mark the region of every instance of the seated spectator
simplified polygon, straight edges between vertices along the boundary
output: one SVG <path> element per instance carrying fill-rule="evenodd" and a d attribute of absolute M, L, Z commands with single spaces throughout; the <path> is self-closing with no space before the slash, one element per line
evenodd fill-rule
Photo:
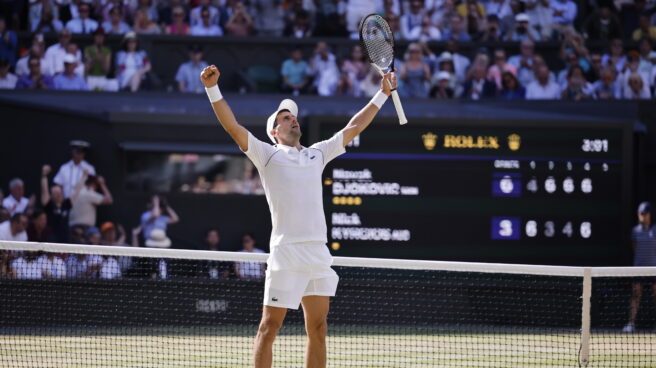
<path fill-rule="evenodd" d="M 411 43 L 408 47 L 405 57 L 405 61 L 399 69 L 399 77 L 403 84 L 400 92 L 403 96 L 412 98 L 415 97 L 424 98 L 428 96 L 428 83 L 431 77 L 429 65 L 423 61 L 421 47 L 416 43 Z"/>
<path fill-rule="evenodd" d="M 100 3 L 104 3 L 100 8 L 100 15 L 99 19 L 103 20 L 103 24 L 112 21 L 112 17 L 111 12 L 116 8 L 118 8 L 120 17 L 119 21 L 127 23 L 133 17 L 134 3 L 123 0 L 105 0 Z M 113 33 L 109 31 L 108 32 L 106 28 L 107 33 Z"/>
<path fill-rule="evenodd" d="M 45 212 L 41 210 L 37 210 L 31 215 L 28 227 L 26 231 L 28 236 L 28 240 L 34 242 L 52 242 L 55 240 L 54 235 L 51 228 L 47 226 L 48 221 L 47 216 Z"/>
<path fill-rule="evenodd" d="M 236 262 L 234 266 L 235 268 L 235 273 L 239 279 L 246 280 L 260 280 L 264 278 L 265 274 L 265 263 L 259 262 Z M 247 233 L 242 236 L 242 248 L 239 252 L 252 253 L 265 253 L 265 251 L 256 247 L 256 242 L 252 235 Z"/>
<path fill-rule="evenodd" d="M 591 84 L 586 81 L 583 69 L 577 65 L 569 69 L 567 76 L 567 84 L 561 94 L 561 99 L 578 101 L 593 98 L 593 89 Z"/>
<path fill-rule="evenodd" d="M 302 9 L 295 13 L 291 20 L 286 26 L 282 34 L 287 37 L 291 37 L 299 39 L 303 38 L 307 38 L 312 36 L 312 31 L 310 20 L 310 16 L 308 12 Z"/>
<path fill-rule="evenodd" d="M 624 71 L 624 66 L 626 62 L 626 57 L 624 53 L 624 47 L 622 39 L 612 39 L 610 46 L 610 52 L 603 55 L 602 58 L 602 62 L 603 66 L 614 67 L 618 73 Z"/>
<path fill-rule="evenodd" d="M 486 79 L 486 69 L 484 65 L 475 64 L 472 67 L 470 78 L 466 81 L 464 86 L 463 97 L 467 99 L 476 100 L 495 97 L 496 93 L 496 84 L 493 82 Z"/>
<path fill-rule="evenodd" d="M 439 83 L 438 77 L 440 72 L 446 72 L 449 76 L 448 87 L 454 92 L 454 97 L 458 97 L 462 92 L 462 87 L 458 80 L 455 70 L 454 60 L 452 54 L 446 51 L 439 56 L 437 66 L 431 82 L 434 87 Z"/>
<path fill-rule="evenodd" d="M 102 262 L 99 269 L 98 274 L 99 279 L 110 280 L 117 279 L 122 277 L 121 267 L 118 261 L 115 256 L 111 256 L 103 255 L 102 258 Z"/>
<path fill-rule="evenodd" d="M 586 78 L 589 82 L 593 83 L 599 80 L 603 68 L 602 63 L 602 58 L 601 54 L 597 53 L 590 54 L 590 62 L 591 68 L 586 74 Z"/>
<path fill-rule="evenodd" d="M 191 33 L 191 29 L 189 25 L 185 20 L 186 15 L 183 6 L 178 6 L 173 8 L 171 16 L 172 16 L 172 20 L 171 24 L 167 25 L 165 29 L 165 33 L 171 35 L 188 35 Z"/>
<path fill-rule="evenodd" d="M 551 80 L 549 68 L 544 64 L 537 65 L 535 75 L 535 80 L 526 87 L 526 99 L 532 100 L 536 99 L 543 100 L 550 100 L 559 99 L 561 95 L 561 88 L 555 81 Z"/>
<path fill-rule="evenodd" d="M 520 84 L 526 86 L 533 81 L 534 77 L 532 68 L 533 64 L 533 60 L 535 55 L 534 50 L 534 43 L 530 40 L 525 40 L 520 43 L 520 54 L 512 56 L 508 59 L 508 63 L 514 65 L 517 70 L 517 78 Z"/>
<path fill-rule="evenodd" d="M 623 33 L 619 18 L 611 12 L 609 5 L 605 4 L 600 6 L 599 10 L 595 12 L 586 19 L 582 27 L 584 34 L 586 34 L 588 39 L 593 40 L 609 41 L 616 38 L 621 38 Z"/>
<path fill-rule="evenodd" d="M 64 59 L 64 72 L 55 76 L 53 79 L 53 85 L 55 90 L 62 90 L 85 91 L 89 89 L 83 77 L 82 77 L 74 72 L 77 67 L 77 59 L 72 54 L 67 54 Z"/>
<path fill-rule="evenodd" d="M 451 18 L 450 28 L 445 30 L 442 38 L 445 40 L 452 40 L 462 42 L 467 42 L 472 40 L 468 32 L 465 30 L 466 26 L 462 17 L 458 15 L 456 15 Z"/>
<path fill-rule="evenodd" d="M 450 82 L 452 78 L 456 77 L 446 71 L 438 71 L 433 78 L 433 87 L 430 92 L 430 97 L 438 99 L 453 99 L 455 96 L 454 89 L 450 87 Z"/>
<path fill-rule="evenodd" d="M 208 274 L 210 279 L 226 279 L 230 278 L 232 265 L 230 262 L 214 261 L 207 261 L 203 276 L 206 278 Z M 208 230 L 205 240 L 208 251 L 227 251 L 220 244 L 221 239 L 219 230 L 215 228 Z"/>
<path fill-rule="evenodd" d="M 160 34 L 161 30 L 157 24 L 157 23 L 151 20 L 149 12 L 147 8 L 139 8 L 135 13 L 134 23 L 132 31 L 138 34 Z"/>
<path fill-rule="evenodd" d="M 282 82 L 281 91 L 284 93 L 290 93 L 297 95 L 305 91 L 308 84 L 308 80 L 307 76 L 308 72 L 308 65 L 306 61 L 302 60 L 302 50 L 296 46 L 292 51 L 289 59 L 284 61 L 281 67 Z"/>
<path fill-rule="evenodd" d="M 503 99 L 523 100 L 525 97 L 526 91 L 524 87 L 522 87 L 515 75 L 508 71 L 502 72 L 502 85 L 500 89 L 499 97 Z"/>
<path fill-rule="evenodd" d="M 246 10 L 244 4 L 241 2 L 237 2 L 233 8 L 233 12 L 225 25 L 226 33 L 232 36 L 247 36 L 251 34 L 253 29 L 253 20 Z"/>
<path fill-rule="evenodd" d="M 492 81 L 496 83 L 497 90 L 501 90 L 502 86 L 502 74 L 505 72 L 510 72 L 513 76 L 517 75 L 517 71 L 516 67 L 512 64 L 507 62 L 505 50 L 501 49 L 496 49 L 494 55 L 494 63 L 488 70 L 487 79 Z"/>
<path fill-rule="evenodd" d="M 24 254 L 15 259 L 11 263 L 11 273 L 15 279 L 25 279 L 32 280 L 43 279 L 45 275 L 44 263 L 39 258 L 39 252 L 31 251 L 26 251 Z"/>
<path fill-rule="evenodd" d="M 571 0 L 552 0 L 550 3 L 550 7 L 553 13 L 552 14 L 553 28 L 561 34 L 565 34 L 574 30 L 574 21 L 577 15 L 577 4 Z"/>
<path fill-rule="evenodd" d="M 199 76 L 203 69 L 208 66 L 207 62 L 203 61 L 203 53 L 201 47 L 197 45 L 193 45 L 189 51 L 190 61 L 181 64 L 177 71 L 175 79 L 178 83 L 178 88 L 180 92 L 196 93 L 200 93 L 204 92 L 204 87 L 200 80 Z"/>
<path fill-rule="evenodd" d="M 366 76 L 371 66 L 367 61 L 360 45 L 355 45 L 352 49 L 350 58 L 345 60 L 342 64 L 342 73 L 345 73 L 350 85 L 354 86 L 352 96 L 359 97 L 363 94 L 360 89 L 360 85 Z"/>
<path fill-rule="evenodd" d="M 499 23 L 499 18 L 494 14 L 490 14 L 487 18 L 487 22 L 485 27 L 479 40 L 483 42 L 499 42 L 503 40 L 504 36 Z"/>
<path fill-rule="evenodd" d="M 92 90 L 118 91 L 118 82 L 114 79 L 108 79 L 107 76 L 110 71 L 112 56 L 110 48 L 105 45 L 105 30 L 100 26 L 94 33 L 94 43 L 88 46 L 84 49 L 85 61 L 86 59 L 85 67 L 87 78 L 88 87 Z"/>
<path fill-rule="evenodd" d="M 387 14 L 385 18 L 387 21 L 390 27 L 390 29 L 393 35 L 394 39 L 402 40 L 403 38 L 402 32 L 401 30 L 400 21 L 398 16 L 393 14 Z"/>
<path fill-rule="evenodd" d="M 574 67 L 580 66 L 579 63 L 579 59 L 575 52 L 568 52 L 566 55 L 565 63 L 565 68 L 558 73 L 557 77 L 557 81 L 561 88 L 565 88 L 567 81 L 567 77 L 570 70 Z"/>
<path fill-rule="evenodd" d="M 192 27 L 191 31 L 191 35 L 198 36 L 223 36 L 223 32 L 221 28 L 216 24 L 212 24 L 210 20 L 211 16 L 210 12 L 208 8 L 203 8 L 200 13 L 201 21 L 200 23 Z"/>
<path fill-rule="evenodd" d="M 259 36 L 266 35 L 266 36 L 279 37 L 281 36 L 285 26 L 284 21 L 284 15 L 283 2 L 274 2 L 266 0 L 255 0 L 250 2 L 254 5 L 254 26 Z"/>
<path fill-rule="evenodd" d="M 47 67 L 47 72 L 42 74 L 53 76 L 59 73 L 63 72 L 64 66 L 63 60 L 66 54 L 69 53 L 69 48 L 71 37 L 71 32 L 65 28 L 59 34 L 59 42 L 47 48 L 45 55 L 45 60 Z M 75 56 L 79 60 L 81 60 L 81 52 L 78 51 Z"/>
<path fill-rule="evenodd" d="M 90 5 L 87 3 L 81 2 L 78 6 L 79 17 L 72 19 L 66 23 L 66 27 L 71 33 L 78 34 L 90 34 L 94 32 L 98 27 L 98 22 L 91 18 L 90 17 Z"/>
<path fill-rule="evenodd" d="M 48 180 L 48 176 L 52 168 L 48 165 L 44 165 L 42 169 L 41 184 L 41 204 L 47 217 L 47 226 L 53 231 L 53 241 L 63 243 L 68 242 L 68 230 L 69 216 L 72 205 L 70 199 L 64 198 L 62 186 L 55 184 L 49 190 Z"/>
<path fill-rule="evenodd" d="M 644 82 L 642 76 L 638 73 L 633 73 L 628 76 L 627 85 L 624 89 L 624 99 L 651 99 L 651 94 L 649 89 Z"/>
<path fill-rule="evenodd" d="M 96 173 L 94 166 L 85 160 L 87 152 L 90 148 L 90 144 L 88 142 L 81 140 L 71 140 L 69 144 L 71 156 L 71 160 L 63 164 L 59 169 L 53 180 L 54 182 L 62 187 L 65 198 L 70 198 L 76 186 L 85 174 L 84 175 L 85 170 L 87 174 L 94 176 Z"/>
<path fill-rule="evenodd" d="M 637 41 L 644 37 L 652 40 L 656 40 L 656 27 L 651 24 L 650 19 L 650 14 L 646 13 L 642 13 L 639 18 L 639 28 L 633 31 L 632 36 L 633 41 Z"/>
<path fill-rule="evenodd" d="M 484 10 L 482 12 L 481 9 L 475 1 L 468 1 L 467 6 L 468 9 L 465 17 L 467 26 L 467 30 L 472 40 L 478 40 L 485 28 L 486 24 L 486 18 Z"/>
<path fill-rule="evenodd" d="M 103 28 L 107 34 L 116 34 L 120 35 L 125 34 L 131 31 L 130 27 L 127 23 L 123 21 L 122 7 L 118 6 L 114 6 L 109 12 L 109 20 L 105 21 L 102 25 Z"/>
<path fill-rule="evenodd" d="M 16 34 L 14 31 L 7 29 L 6 24 L 4 18 L 0 17 L 0 58 L 4 58 L 8 60 L 9 64 L 13 67 L 16 63 L 16 57 L 18 49 L 18 42 Z"/>
<path fill-rule="evenodd" d="M 0 58 L 0 89 L 14 89 L 16 85 L 18 80 L 17 76 L 9 72 L 10 66 L 8 60 L 5 58 Z"/>
<path fill-rule="evenodd" d="M 510 1 L 506 0 L 488 0 L 485 4 L 485 10 L 488 17 L 488 21 L 491 15 L 495 16 L 497 20 L 503 19 L 507 17 L 512 16 L 512 9 L 510 5 Z"/>
<path fill-rule="evenodd" d="M 400 27 L 402 39 L 411 40 L 417 40 L 423 26 L 424 19 L 426 15 L 423 2 L 420 0 L 411 0 L 409 10 L 409 11 L 400 17 Z"/>
<path fill-rule="evenodd" d="M 159 14 L 158 9 L 158 0 L 136 0 L 136 4 L 132 6 L 137 9 L 142 9 L 146 12 L 149 19 L 157 23 Z M 136 18 L 136 13 L 135 16 Z"/>
<path fill-rule="evenodd" d="M 69 219 L 69 226 L 81 225 L 87 227 L 95 226 L 96 222 L 97 206 L 113 204 L 113 198 L 102 177 L 90 176 L 85 172 L 83 176 L 71 196 L 72 207 Z M 103 194 L 96 192 L 99 188 Z"/>
<path fill-rule="evenodd" d="M 210 12 L 209 20 L 211 24 L 219 26 L 220 20 L 220 14 L 219 9 L 211 5 L 210 4 L 210 0 L 200 0 L 199 5 L 191 10 L 190 15 L 190 24 L 192 28 L 199 25 L 203 24 L 202 15 L 202 10 L 206 9 Z"/>
<path fill-rule="evenodd" d="M 35 17 L 30 20 L 30 28 L 32 33 L 58 33 L 64 28 L 64 24 L 58 19 L 54 16 L 53 11 L 52 4 L 48 1 L 39 2 L 34 4 L 40 4 L 39 8 L 35 14 L 38 17 Z"/>
<path fill-rule="evenodd" d="M 11 268 L 12 256 L 11 252 L 8 250 L 0 250 L 0 278 L 11 278 L 13 277 Z"/>
<path fill-rule="evenodd" d="M 21 241 L 25 242 L 29 240 L 28 239 L 26 231 L 28 224 L 28 218 L 26 214 L 20 213 L 16 213 L 11 215 L 10 219 L 1 223 L 0 224 L 0 240 L 11 241 Z"/>
<path fill-rule="evenodd" d="M 151 64 L 145 51 L 139 48 L 136 33 L 132 32 L 128 32 L 125 36 L 122 43 L 122 50 L 117 53 L 116 60 L 117 78 L 119 82 L 119 89 L 128 91 L 135 92 L 139 90 L 142 82 L 145 78 L 147 73 L 151 70 Z"/>
<path fill-rule="evenodd" d="M 593 85 L 593 90 L 596 97 L 603 100 L 610 99 L 621 99 L 621 90 L 617 82 L 616 77 L 616 72 L 614 68 L 606 67 L 601 70 L 600 79 L 596 81 Z"/>
<path fill-rule="evenodd" d="M 80 225 L 70 226 L 70 233 L 69 238 L 71 243 L 74 244 L 88 244 L 87 240 L 85 236 L 85 228 L 87 227 Z"/>
<path fill-rule="evenodd" d="M 51 252 L 46 252 L 37 259 L 37 262 L 40 263 L 40 267 L 42 270 L 42 277 L 50 279 L 63 279 L 67 277 L 67 268 L 65 263 L 63 259 L 55 254 Z"/>
<path fill-rule="evenodd" d="M 335 94 L 339 78 L 339 70 L 336 63 L 336 57 L 330 50 L 329 46 L 323 41 L 319 41 L 314 51 L 314 55 L 310 63 L 308 70 L 308 75 L 314 76 L 314 88 L 320 96 L 331 96 Z"/>
<path fill-rule="evenodd" d="M 362 82 L 360 86 L 360 90 L 362 91 L 364 97 L 372 98 L 380 89 L 380 85 L 382 78 L 379 72 L 374 68 L 370 68 L 368 73 Z"/>
<path fill-rule="evenodd" d="M 446 49 L 452 56 L 455 73 L 458 78 L 459 83 L 464 83 L 466 75 L 466 72 L 469 68 L 471 62 L 469 58 L 459 53 L 459 46 L 458 42 L 453 40 L 449 40 L 446 44 Z"/>
<path fill-rule="evenodd" d="M 67 276 L 72 279 L 93 278 L 97 278 L 98 272 L 102 266 L 104 256 L 95 254 L 70 254 L 65 261 L 67 270 Z M 87 243 L 84 240 L 83 243 Z"/>
<path fill-rule="evenodd" d="M 408 40 L 416 41 L 417 40 L 424 42 L 431 41 L 437 41 L 441 40 L 442 36 L 439 28 L 432 24 L 429 16 L 425 15 L 422 20 L 421 24 L 411 29 L 407 36 Z"/>
<path fill-rule="evenodd" d="M 122 225 L 115 225 L 111 222 L 103 222 L 99 228 L 101 235 L 100 244 L 107 246 L 129 246 L 126 242 L 126 232 Z M 121 274 L 125 274 L 132 265 L 132 258 L 128 256 L 114 256 L 114 257 L 118 263 Z"/>
<path fill-rule="evenodd" d="M 168 226 L 179 222 L 179 218 L 177 214 L 168 204 L 165 198 L 164 198 L 157 195 L 153 196 L 151 201 L 148 205 L 148 210 L 141 215 L 140 226 L 143 232 L 143 237 L 146 241 L 151 238 L 151 233 L 156 229 L 162 230 L 166 234 Z"/>
<path fill-rule="evenodd" d="M 45 44 L 43 34 L 35 34 L 32 39 L 32 43 L 30 47 L 29 51 L 26 55 L 19 59 L 16 64 L 15 73 L 18 77 L 29 74 L 30 72 L 28 62 L 31 57 L 34 57 L 40 60 L 41 68 L 41 74 L 47 75 L 49 71 L 46 64 L 44 55 L 45 53 Z"/>
<path fill-rule="evenodd" d="M 374 1 L 368 0 L 350 0 L 345 3 L 346 27 L 350 34 L 357 34 L 358 30 L 358 26 L 362 18 L 369 14 L 376 13 L 376 5 Z"/>
<path fill-rule="evenodd" d="M 41 63 L 38 58 L 34 57 L 29 59 L 28 64 L 30 71 L 29 75 L 24 75 L 19 78 L 16 84 L 16 89 L 36 89 L 40 90 L 51 89 L 53 88 L 53 83 L 52 79 L 48 76 L 41 73 Z"/>
<path fill-rule="evenodd" d="M 528 40 L 535 42 L 541 40 L 541 36 L 530 23 L 530 18 L 525 13 L 520 13 L 515 16 L 515 26 L 508 38 L 511 41 L 517 42 L 521 41 Z"/>
<path fill-rule="evenodd" d="M 624 96 L 630 91 L 629 79 L 632 74 L 639 74 L 641 78 L 641 82 L 644 88 L 648 93 L 650 88 L 649 83 L 652 72 L 650 63 L 643 63 L 638 52 L 639 51 L 631 50 L 627 56 L 627 61 L 623 72 L 619 74 L 618 79 L 624 91 Z"/>
<path fill-rule="evenodd" d="M 85 77 L 85 69 L 83 61 L 82 54 L 79 49 L 77 44 L 73 43 L 70 43 L 67 48 L 67 55 L 71 55 L 75 58 L 76 62 L 76 67 L 73 72 L 81 77 Z M 65 71 L 62 68 L 62 72 L 57 74 L 61 74 Z M 66 55 L 63 57 L 66 58 Z"/>
<path fill-rule="evenodd" d="M 529 23 L 540 35 L 542 40 L 547 40 L 551 39 L 553 30 L 552 29 L 552 16 L 553 12 L 550 6 L 550 0 L 522 0 L 525 6 L 525 12 L 529 17 Z"/>
<path fill-rule="evenodd" d="M 4 198 L 2 202 L 2 207 L 6 208 L 10 213 L 12 215 L 19 213 L 24 213 L 29 212 L 28 209 L 34 206 L 33 200 L 28 198 L 24 197 L 24 185 L 23 181 L 19 178 L 13 178 L 9 183 L 9 187 L 10 195 Z"/>

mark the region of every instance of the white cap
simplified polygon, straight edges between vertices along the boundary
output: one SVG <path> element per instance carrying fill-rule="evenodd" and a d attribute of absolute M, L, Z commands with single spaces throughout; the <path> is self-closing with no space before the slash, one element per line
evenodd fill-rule
<path fill-rule="evenodd" d="M 63 62 L 66 63 L 71 63 L 69 64 L 77 63 L 77 60 L 75 56 L 71 54 L 66 54 L 64 57 Z"/>
<path fill-rule="evenodd" d="M 445 80 L 450 80 L 451 77 L 449 72 L 444 71 L 440 71 L 437 75 L 437 79 L 438 81 Z"/>
<path fill-rule="evenodd" d="M 520 13 L 515 16 L 515 21 L 520 22 L 529 22 L 529 18 L 527 14 L 523 13 Z"/>
<path fill-rule="evenodd" d="M 167 236 L 164 230 L 160 229 L 153 229 L 150 234 L 150 238 L 146 240 L 145 244 L 147 247 L 160 248 L 169 248 L 171 245 L 171 240 Z"/>
<path fill-rule="evenodd" d="M 293 100 L 289 99 L 285 99 L 281 101 L 281 102 L 277 110 L 269 116 L 268 120 L 267 118 L 266 132 L 272 142 L 275 144 L 277 143 L 274 137 L 271 133 L 273 129 L 276 118 L 279 112 L 283 110 L 289 110 L 291 114 L 297 117 L 298 115 L 298 109 L 297 105 Z"/>
<path fill-rule="evenodd" d="M 439 59 L 440 62 L 445 61 L 452 61 L 453 59 L 453 57 L 451 53 L 447 51 L 445 51 L 441 53 Z"/>

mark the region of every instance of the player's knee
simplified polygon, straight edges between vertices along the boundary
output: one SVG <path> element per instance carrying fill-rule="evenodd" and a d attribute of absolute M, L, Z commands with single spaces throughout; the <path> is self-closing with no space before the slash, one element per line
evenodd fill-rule
<path fill-rule="evenodd" d="M 274 337 L 282 326 L 282 321 L 271 319 L 264 319 L 260 322 L 258 333 L 265 337 Z"/>
<path fill-rule="evenodd" d="M 306 330 L 308 337 L 313 338 L 317 338 L 324 339 L 327 333 L 327 323 L 326 319 L 315 319 L 317 320 L 307 321 L 306 326 Z"/>

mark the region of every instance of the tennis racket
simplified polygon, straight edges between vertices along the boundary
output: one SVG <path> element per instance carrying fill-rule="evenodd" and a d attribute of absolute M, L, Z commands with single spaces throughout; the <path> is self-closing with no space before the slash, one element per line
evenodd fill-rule
<path fill-rule="evenodd" d="M 361 45 L 368 57 L 372 66 L 376 68 L 382 76 L 389 70 L 394 71 L 394 47 L 393 34 L 386 20 L 378 14 L 370 14 L 363 18 L 360 24 L 360 39 Z M 407 120 L 396 88 L 391 90 L 393 102 L 401 125 L 406 124 Z"/>

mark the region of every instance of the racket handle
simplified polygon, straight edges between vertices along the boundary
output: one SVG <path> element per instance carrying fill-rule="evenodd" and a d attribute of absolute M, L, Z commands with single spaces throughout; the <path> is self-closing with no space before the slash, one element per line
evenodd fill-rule
<path fill-rule="evenodd" d="M 408 122 L 403 109 L 397 90 L 395 90 L 391 92 L 392 99 L 398 116 L 400 125 L 404 125 Z"/>

